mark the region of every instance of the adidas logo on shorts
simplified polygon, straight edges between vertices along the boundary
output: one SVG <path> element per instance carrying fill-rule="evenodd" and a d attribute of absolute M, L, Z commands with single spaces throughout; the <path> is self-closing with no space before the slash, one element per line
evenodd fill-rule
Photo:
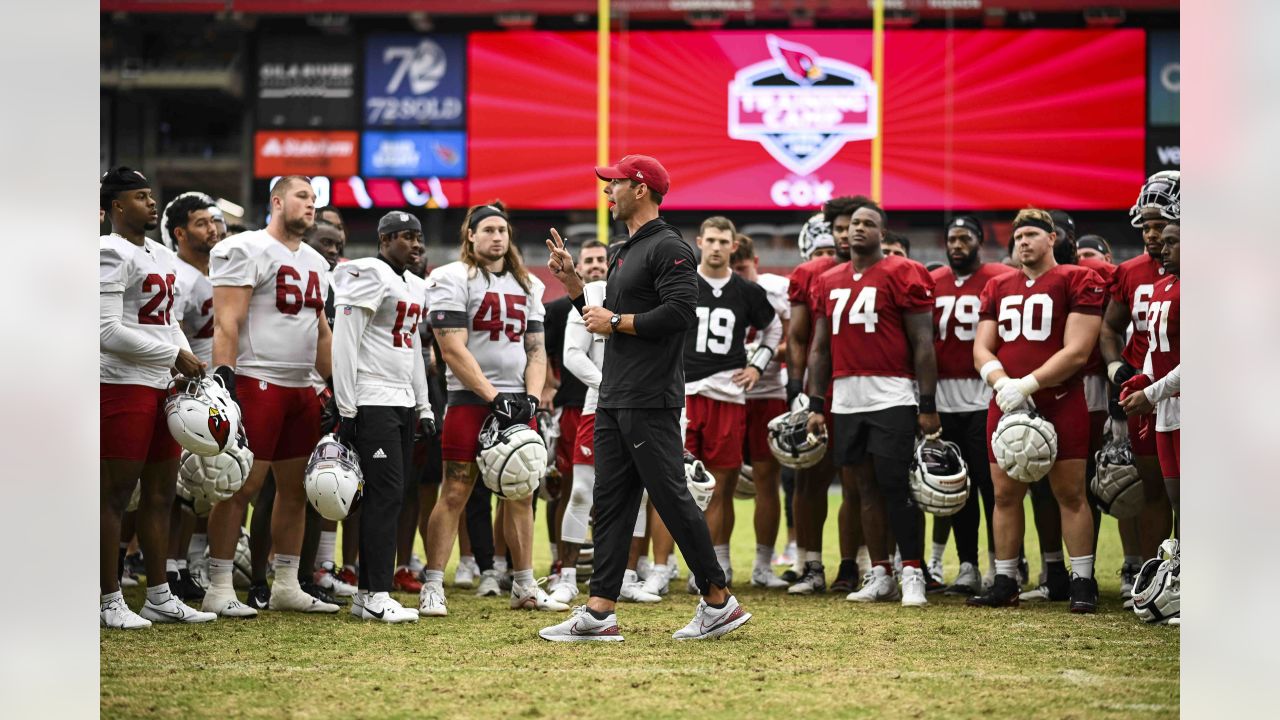
<path fill-rule="evenodd" d="M 373 454 L 373 459 L 386 459 L 387 455 L 385 453 L 382 448 L 378 448 Z"/>

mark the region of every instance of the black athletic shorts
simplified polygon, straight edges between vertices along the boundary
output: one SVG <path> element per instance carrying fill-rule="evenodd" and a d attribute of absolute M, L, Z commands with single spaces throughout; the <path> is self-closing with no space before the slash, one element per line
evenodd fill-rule
<path fill-rule="evenodd" d="M 860 463 L 869 455 L 906 463 L 910 462 L 915 447 L 917 424 L 917 408 L 913 406 L 898 406 L 864 413 L 833 414 L 834 429 L 832 446 L 833 460 L 837 466 L 846 466 Z"/>

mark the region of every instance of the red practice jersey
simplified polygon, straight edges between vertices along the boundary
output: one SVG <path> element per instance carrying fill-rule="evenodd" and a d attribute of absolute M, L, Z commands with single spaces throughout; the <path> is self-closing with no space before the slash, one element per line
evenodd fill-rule
<path fill-rule="evenodd" d="M 888 256 L 860 273 L 855 272 L 852 263 L 841 264 L 829 270 L 819 278 L 812 293 L 816 303 L 816 315 L 831 318 L 832 379 L 850 376 L 914 377 L 914 368 L 904 320 L 906 314 L 932 311 L 934 282 L 924 266 L 914 261 L 894 256 Z"/>
<path fill-rule="evenodd" d="M 788 299 L 791 305 L 803 305 L 809 310 L 810 314 L 814 314 L 816 303 L 812 295 L 812 288 L 822 274 L 840 262 L 833 256 L 825 256 L 810 260 L 796 267 L 791 273 L 788 289 Z"/>
<path fill-rule="evenodd" d="M 1133 331 L 1122 353 L 1122 359 L 1134 368 L 1141 369 L 1148 349 L 1147 315 L 1149 303 L 1156 283 L 1165 278 L 1166 273 L 1160 260 L 1144 253 L 1123 263 L 1117 267 L 1110 285 L 1110 293 L 1112 299 L 1129 307 L 1133 326 Z"/>
<path fill-rule="evenodd" d="M 1148 320 L 1148 336 L 1153 378 L 1159 380 L 1180 364 L 1180 284 L 1178 276 L 1170 276 L 1156 283 L 1149 305 Z"/>
<path fill-rule="evenodd" d="M 981 292 L 992 278 L 1015 272 L 1015 269 L 1001 263 L 982 264 L 972 275 L 957 277 L 951 267 L 946 266 L 933 270 L 931 275 L 935 283 L 934 296 L 935 349 L 939 379 L 978 378 L 979 374 L 975 367 L 973 347 L 979 320 Z"/>
<path fill-rule="evenodd" d="M 1117 267 L 1105 261 L 1091 258 L 1079 259 L 1079 265 L 1093 270 L 1098 273 L 1106 285 L 1110 288 Z M 1095 346 L 1082 372 L 1086 375 L 1105 375 L 1105 369 L 1099 345 Z"/>

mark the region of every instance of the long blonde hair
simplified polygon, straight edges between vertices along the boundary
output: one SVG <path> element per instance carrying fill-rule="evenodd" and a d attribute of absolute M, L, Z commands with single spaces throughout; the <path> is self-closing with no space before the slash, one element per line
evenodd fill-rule
<path fill-rule="evenodd" d="M 486 204 L 473 206 L 468 209 L 462 225 L 460 235 L 461 241 L 459 259 L 470 268 L 470 272 L 481 272 L 488 281 L 491 275 L 476 256 L 474 250 L 474 244 L 470 237 L 472 233 L 471 222 L 473 215 L 478 211 L 487 207 L 501 211 L 507 226 L 509 244 L 503 259 L 505 269 L 511 273 L 519 285 L 527 293 L 531 293 L 531 285 L 527 268 L 524 266 L 522 256 L 515 242 L 514 229 L 506 215 L 506 209 L 499 199 Z"/>

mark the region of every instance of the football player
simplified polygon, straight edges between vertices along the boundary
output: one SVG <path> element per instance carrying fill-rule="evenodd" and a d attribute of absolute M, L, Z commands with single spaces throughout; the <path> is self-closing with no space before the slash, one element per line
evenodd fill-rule
<path fill-rule="evenodd" d="M 749 457 L 755 491 L 754 525 L 756 541 L 756 558 L 753 566 L 751 582 L 754 586 L 769 588 L 787 587 L 788 583 L 772 573 L 772 560 L 781 519 L 778 487 L 781 467 L 768 446 L 768 422 L 787 411 L 786 396 L 787 372 L 781 361 L 786 347 L 779 347 L 770 359 L 761 378 L 746 394 L 746 447 Z M 783 339 L 789 333 L 790 305 L 787 298 L 789 279 L 775 274 L 758 272 L 759 259 L 754 252 L 754 244 L 750 236 L 738 233 L 737 247 L 730 259 L 734 272 L 747 281 L 756 283 L 763 289 L 781 324 Z M 760 334 L 753 327 L 748 333 L 748 348 L 753 356 L 760 346 Z"/>
<path fill-rule="evenodd" d="M 324 318 L 323 280 L 329 263 L 302 239 L 314 222 L 315 193 L 306 177 L 287 176 L 274 185 L 270 196 L 271 220 L 265 230 L 242 233 L 216 245 L 210 257 L 210 279 L 213 285 L 214 329 L 213 363 L 228 390 L 241 405 L 244 429 L 255 458 L 249 477 L 232 498 L 215 505 L 210 515 L 210 585 L 203 608 L 227 617 L 254 617 L 258 611 L 237 601 L 232 582 L 233 557 L 246 507 L 271 471 L 276 485 L 270 528 L 274 551 L 274 582 L 268 607 L 274 610 L 335 613 L 339 606 L 322 602 L 302 590 L 298 576 L 307 502 L 303 486 L 304 467 L 319 438 L 321 405 L 312 383 L 312 370 L 327 378 L 330 373 L 331 330 Z"/>
<path fill-rule="evenodd" d="M 1081 374 L 1097 338 L 1105 290 L 1103 280 L 1091 269 L 1073 265 L 1058 265 L 1052 252 L 1057 238 L 1053 218 L 1043 210 L 1028 208 L 1018 213 L 1012 226 L 1021 273 L 1008 273 L 991 279 L 982 292 L 979 325 L 974 347 L 974 364 L 995 395 L 988 409 L 986 433 L 991 436 L 1004 414 L 1032 408 L 1056 427 L 1058 443 L 1057 457 L 1049 472 L 1049 483 L 1060 508 L 1061 526 L 1071 565 L 1070 612 L 1089 613 L 1096 611 L 1097 594 L 1092 547 L 1093 520 L 1085 495 L 1085 461 L 1089 447 L 1088 413 Z M 1024 530 L 1023 501 L 1028 485 L 1009 476 L 995 461 L 994 450 L 987 451 L 997 500 L 993 520 L 996 544 L 996 578 L 985 594 L 968 599 L 970 605 L 994 607 L 1017 604 L 1020 596 L 1017 580 L 1018 554 Z"/>
<path fill-rule="evenodd" d="M 904 606 L 925 606 L 926 580 L 922 568 L 921 515 L 909 492 L 909 471 L 917 430 L 927 436 L 941 432 L 935 397 L 937 373 L 933 342 L 933 279 L 919 262 L 884 254 L 880 244 L 887 217 L 878 205 L 869 201 L 853 212 L 850 222 L 851 263 L 827 270 L 814 285 L 815 325 L 809 360 L 809 428 L 816 435 L 826 434 L 826 412 L 833 417 L 831 455 L 845 486 L 856 483 L 860 498 L 862 526 L 873 565 L 861 590 L 847 594 L 846 599 L 857 602 L 901 601 Z M 902 559 L 902 587 L 894 580 L 893 538 L 896 542 Z M 826 391 L 829 384 L 833 393 L 828 411 Z"/>
<path fill-rule="evenodd" d="M 705 515 L 717 558 L 730 585 L 732 581 L 729 543 L 733 525 L 733 498 L 742 463 L 742 431 L 746 424 L 746 394 L 761 379 L 781 339 L 781 325 L 764 289 L 732 273 L 729 259 L 737 247 L 736 228 L 728 218 L 716 216 L 704 219 L 695 242 L 702 254 L 697 270 L 699 295 L 695 311 L 698 321 L 697 329 L 686 335 L 684 347 L 686 424 L 685 448 L 703 462 L 717 482 Z M 758 348 L 752 358 L 747 356 L 744 339 L 749 327 L 762 332 Z"/>
<path fill-rule="evenodd" d="M 850 259 L 849 230 L 854 211 L 870 200 L 862 196 L 842 196 L 824 203 L 821 219 L 834 247 L 832 255 L 819 255 L 794 269 L 789 280 L 788 297 L 791 308 L 791 320 L 786 344 L 788 373 L 787 398 L 788 406 L 793 408 L 795 399 L 803 393 L 815 306 L 818 301 L 812 287 L 824 272 Z M 835 471 L 829 451 L 815 466 L 796 472 L 794 499 L 798 562 L 803 561 L 802 574 L 794 577 L 794 584 L 787 591 L 792 594 L 808 594 L 826 591 L 825 568 L 822 563 L 822 536 L 827 514 L 828 492 Z M 850 556 L 851 544 L 854 552 L 864 543 L 856 484 L 842 484 L 843 501 L 838 518 L 841 541 L 841 562 L 832 590 L 848 593 L 856 588 L 860 576 L 856 556 Z M 782 575 L 784 580 L 793 580 L 794 572 L 788 571 Z"/>
<path fill-rule="evenodd" d="M 340 212 L 336 207 L 330 205 L 319 209 L 316 213 L 316 221 L 325 223 L 336 228 L 340 235 L 340 240 L 337 246 L 337 258 L 336 262 L 346 262 L 345 249 L 348 237 L 344 222 Z"/>
<path fill-rule="evenodd" d="M 417 480 L 410 477 L 415 431 L 431 436 L 436 432 L 423 357 L 415 345 L 426 296 L 426 283 L 408 270 L 422 252 L 421 222 L 411 214 L 397 211 L 384 215 L 378 223 L 379 255 L 344 263 L 335 275 L 337 313 L 333 341 L 333 384 L 339 416 L 338 440 L 356 448 L 364 478 L 360 546 L 360 579 L 350 612 L 364 619 L 377 619 L 390 623 L 418 621 L 417 609 L 403 607 L 391 595 L 396 558 L 398 521 L 406 484 Z"/>
<path fill-rule="evenodd" d="M 144 235 L 157 227 L 157 211 L 148 180 L 140 173 L 124 166 L 106 171 L 101 180 L 100 207 L 108 215 L 114 232 L 100 237 L 100 626 L 124 630 L 147 627 L 153 622 L 207 622 L 217 617 L 188 607 L 172 594 L 165 573 L 171 511 L 174 501 L 179 447 L 168 430 L 164 407 L 172 372 L 191 379 L 201 374 L 205 366 L 192 351 L 172 312 L 178 280 L 174 253 Z M 141 488 L 137 525 L 146 563 L 147 597 L 139 616 L 126 605 L 119 587 L 119 571 L 122 516 L 140 480 Z"/>
<path fill-rule="evenodd" d="M 882 248 L 886 256 L 896 256 L 904 258 L 910 258 L 910 241 L 905 235 L 891 231 L 885 231 L 882 240 Z"/>
<path fill-rule="evenodd" d="M 959 573 L 947 594 L 975 595 L 983 589 L 978 560 L 979 498 L 986 523 L 988 548 L 993 556 L 995 546 L 993 530 L 994 491 L 986 457 L 986 416 L 992 393 L 978 374 L 973 362 L 973 347 L 979 321 L 980 295 L 988 280 L 1015 271 L 1001 263 L 983 263 L 979 254 L 985 235 L 981 223 L 971 216 L 959 216 L 950 222 L 945 241 L 948 265 L 931 272 L 935 285 L 934 300 L 935 342 L 938 376 L 936 401 L 942 426 L 942 438 L 957 445 L 968 468 L 971 490 L 965 506 L 954 516 L 934 519 L 934 559 L 941 561 L 938 544 L 945 546 L 946 535 L 938 536 L 937 528 L 949 525 L 954 532 L 960 563 Z"/>
<path fill-rule="evenodd" d="M 1077 256 L 1080 261 L 1088 260 L 1105 262 L 1110 265 L 1114 265 L 1112 254 L 1109 242 L 1100 235 L 1092 234 L 1087 234 L 1076 240 L 1076 248 Z"/>
<path fill-rule="evenodd" d="M 1117 394 L 1122 385 L 1141 370 L 1148 348 L 1147 312 L 1155 286 L 1169 278 L 1161 260 L 1162 232 L 1168 220 L 1163 212 L 1177 200 L 1181 175 L 1176 171 L 1162 171 L 1151 176 L 1141 189 L 1138 200 L 1130 211 L 1131 224 L 1141 229 L 1145 252 L 1117 266 L 1110 286 L 1111 296 L 1107 306 L 1099 343 L 1108 378 Z M 1169 536 L 1172 528 L 1171 510 L 1161 475 L 1154 433 L 1139 434 L 1139 417 L 1128 416 L 1128 433 L 1136 466 L 1143 481 L 1145 505 L 1139 519 L 1139 551 L 1142 558 L 1154 556 L 1161 542 Z M 1113 416 L 1124 420 L 1122 412 L 1116 410 Z M 1126 343 L 1124 336 L 1131 325 L 1132 331 Z"/>
<path fill-rule="evenodd" d="M 473 206 L 467 213 L 461 233 L 461 260 L 436 268 L 428 278 L 428 304 L 430 320 L 448 369 L 448 405 L 442 435 L 444 481 L 428 525 L 427 559 L 419 608 L 424 616 L 447 616 L 442 573 L 457 533 L 459 519 L 469 499 L 477 471 L 476 458 L 481 427 L 491 412 L 503 427 L 532 423 L 546 375 L 542 302 L 543 284 L 526 269 L 511 236 L 511 225 L 501 203 Z M 561 612 L 569 607 L 550 599 L 534 580 L 532 565 L 533 514 L 531 497 L 505 501 L 505 537 L 512 556 L 514 571 L 509 607 Z"/>

